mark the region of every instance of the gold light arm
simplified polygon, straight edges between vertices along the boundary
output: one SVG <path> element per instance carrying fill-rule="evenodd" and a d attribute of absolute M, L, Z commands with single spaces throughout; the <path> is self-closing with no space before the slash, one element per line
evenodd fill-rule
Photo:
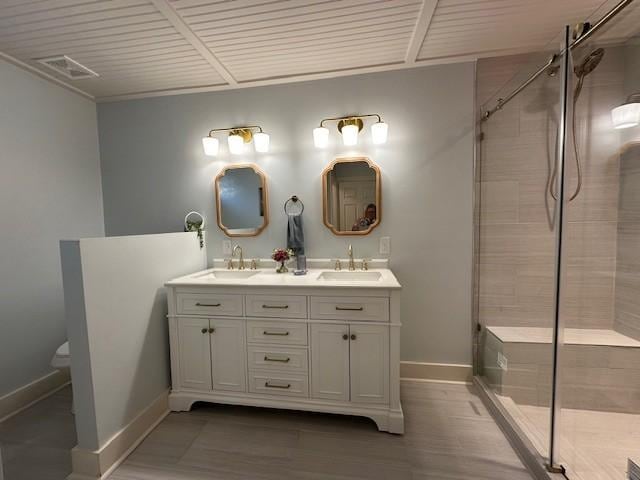
<path fill-rule="evenodd" d="M 364 118 L 377 117 L 378 122 L 382 122 L 381 116 L 378 114 L 366 114 L 362 115 L 350 115 L 338 117 L 334 117 L 326 118 L 322 119 L 320 123 L 320 127 L 324 127 L 324 122 L 335 121 L 343 122 L 348 123 L 346 122 L 357 123 L 353 121 L 360 120 L 360 124 Z"/>
<path fill-rule="evenodd" d="M 263 133 L 262 127 L 257 125 L 250 125 L 246 126 L 241 126 L 226 128 L 221 128 L 213 129 L 209 131 L 208 136 L 211 137 L 213 133 L 224 132 L 229 132 L 240 131 L 238 132 L 247 131 L 251 131 L 257 129 L 259 133 Z"/>

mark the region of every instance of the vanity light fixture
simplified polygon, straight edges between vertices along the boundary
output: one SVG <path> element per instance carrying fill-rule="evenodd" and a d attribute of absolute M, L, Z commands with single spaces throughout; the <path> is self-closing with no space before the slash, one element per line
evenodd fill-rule
<path fill-rule="evenodd" d="M 614 128 L 619 129 L 623 129 L 633 127 L 640 125 L 640 92 L 629 96 L 624 104 L 617 107 L 613 108 L 611 112 Z"/>
<path fill-rule="evenodd" d="M 384 123 L 379 114 L 367 114 L 365 115 L 354 115 L 342 117 L 326 118 L 321 121 L 319 126 L 313 130 L 314 145 L 318 148 L 325 148 L 328 144 L 329 130 L 324 126 L 324 122 L 337 121 L 337 129 L 342 134 L 343 144 L 346 146 L 352 146 L 357 145 L 359 132 L 364 128 L 364 119 L 374 117 L 378 120 L 371 126 L 372 140 L 374 144 L 382 144 L 386 142 L 388 130 L 388 124 Z"/>
<path fill-rule="evenodd" d="M 219 149 L 219 140 L 214 135 L 220 132 L 228 132 L 228 136 L 227 140 L 230 153 L 236 155 L 242 154 L 245 149 L 245 145 L 253 141 L 256 152 L 265 153 L 269 151 L 270 136 L 263 131 L 261 126 L 248 126 L 214 129 L 210 130 L 208 136 L 203 138 L 202 141 L 205 155 L 210 156 L 217 156 Z"/>

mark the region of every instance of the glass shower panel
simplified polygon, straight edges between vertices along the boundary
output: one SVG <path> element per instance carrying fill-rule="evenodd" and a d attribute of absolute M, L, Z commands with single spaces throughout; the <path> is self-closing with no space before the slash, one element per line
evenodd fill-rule
<path fill-rule="evenodd" d="M 568 479 L 575 480 L 626 479 L 629 460 L 640 463 L 640 125 L 617 130 L 612 119 L 612 109 L 635 99 L 628 97 L 640 91 L 640 5 L 636 1 L 580 46 L 572 50 L 572 86 L 570 94 L 573 111 L 569 114 L 566 148 L 565 206 L 567 221 L 563 234 L 563 281 L 560 291 L 560 307 L 564 341 L 559 354 L 559 400 L 561 407 L 556 437 L 558 460 L 566 468 Z M 604 11 L 594 13 L 594 18 L 600 18 Z"/>
<path fill-rule="evenodd" d="M 559 67 L 555 66 L 543 73 L 490 117 L 481 120 L 476 162 L 476 201 L 475 218 L 476 236 L 474 314 L 479 330 L 476 347 L 478 374 L 492 391 L 502 407 L 543 457 L 548 457 L 551 417 L 553 348 L 552 339 L 555 320 L 556 213 L 551 184 L 558 153 L 558 131 L 562 120 L 560 101 L 563 80 Z M 562 46 L 559 37 L 550 43 L 548 50 L 537 53 L 478 60 L 477 65 L 477 99 L 480 115 L 529 78 Z"/>

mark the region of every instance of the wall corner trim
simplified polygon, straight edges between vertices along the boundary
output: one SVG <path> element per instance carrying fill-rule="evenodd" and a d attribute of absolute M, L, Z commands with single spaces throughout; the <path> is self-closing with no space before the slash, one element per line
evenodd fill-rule
<path fill-rule="evenodd" d="M 409 361 L 402 361 L 400 367 L 400 373 L 401 379 L 406 380 L 410 379 L 434 381 L 458 383 L 471 383 L 473 380 L 473 365 L 459 364 L 430 363 Z"/>
<path fill-rule="evenodd" d="M 59 371 L 52 371 L 46 375 L 35 380 L 30 383 L 19 388 L 0 397 L 0 424 L 4 421 L 63 388 L 70 383 L 70 377 L 67 372 Z"/>
<path fill-rule="evenodd" d="M 98 451 L 92 451 L 75 447 L 71 450 L 72 460 L 72 472 L 66 480 L 104 479 L 108 477 L 128 456 L 157 426 L 169 413 L 168 395 L 170 390 L 166 390 L 110 439 Z"/>

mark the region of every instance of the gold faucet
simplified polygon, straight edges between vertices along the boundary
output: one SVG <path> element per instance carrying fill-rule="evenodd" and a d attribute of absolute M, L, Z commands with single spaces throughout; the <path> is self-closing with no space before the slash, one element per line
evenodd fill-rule
<path fill-rule="evenodd" d="M 349 265 L 348 267 L 349 271 L 355 271 L 355 264 L 353 256 L 353 249 L 351 243 L 348 247 Z"/>
<path fill-rule="evenodd" d="M 234 246 L 232 253 L 232 257 L 236 255 L 236 251 L 239 251 L 239 262 L 238 269 L 240 270 L 244 270 L 245 268 L 243 254 L 242 248 L 238 244 Z"/>

